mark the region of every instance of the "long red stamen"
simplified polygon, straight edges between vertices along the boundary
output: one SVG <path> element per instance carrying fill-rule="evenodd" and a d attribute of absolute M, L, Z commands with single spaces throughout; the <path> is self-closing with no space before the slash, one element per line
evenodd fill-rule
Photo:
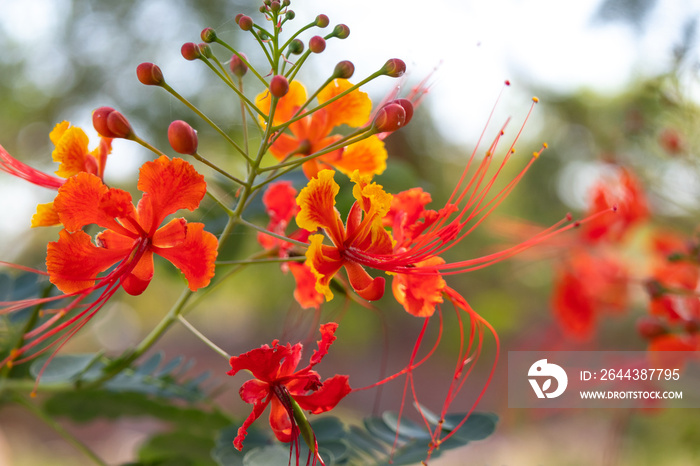
<path fill-rule="evenodd" d="M 10 174 L 39 186 L 56 190 L 64 184 L 65 180 L 52 175 L 47 174 L 25 164 L 14 158 L 0 145 L 0 169 Z"/>

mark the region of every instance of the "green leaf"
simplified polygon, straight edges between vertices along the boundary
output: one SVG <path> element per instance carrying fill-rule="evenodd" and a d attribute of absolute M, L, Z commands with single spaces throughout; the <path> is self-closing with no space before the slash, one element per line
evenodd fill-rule
<path fill-rule="evenodd" d="M 148 465 L 199 466 L 215 466 L 214 462 L 210 455 L 210 451 L 214 445 L 214 441 L 212 437 L 194 434 L 187 429 L 155 435 L 149 439 L 139 448 L 138 456 L 140 461 Z"/>
<path fill-rule="evenodd" d="M 49 357 L 43 357 L 36 360 L 30 366 L 30 375 L 35 378 L 41 375 L 40 385 L 62 382 L 70 382 L 74 381 L 81 375 L 95 362 L 99 355 L 93 354 L 77 354 L 75 355 L 60 355 L 53 358 L 47 366 L 46 363 Z"/>
<path fill-rule="evenodd" d="M 494 433 L 498 422 L 498 416 L 491 413 L 472 413 L 465 422 L 453 436 L 466 441 L 472 441 L 485 439 Z M 450 431 L 464 418 L 464 414 L 450 414 L 445 417 L 445 421 L 443 425 L 443 429 Z"/>
<path fill-rule="evenodd" d="M 405 417 L 402 418 L 400 424 L 398 424 L 398 415 L 396 412 L 389 411 L 382 413 L 382 419 L 387 425 L 391 429 L 396 433 L 397 425 L 400 438 L 404 440 L 411 439 L 430 440 L 430 434 L 426 428 Z"/>
<path fill-rule="evenodd" d="M 289 449 L 279 445 L 269 445 L 271 446 L 257 447 L 245 454 L 243 461 L 243 466 L 259 466 L 282 465 L 288 464 L 290 452 Z"/>

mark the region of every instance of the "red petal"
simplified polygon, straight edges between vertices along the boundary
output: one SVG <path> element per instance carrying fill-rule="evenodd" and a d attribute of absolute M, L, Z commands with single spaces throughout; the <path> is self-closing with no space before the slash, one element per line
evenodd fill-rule
<path fill-rule="evenodd" d="M 157 230 L 152 239 L 153 246 L 161 248 L 169 248 L 179 245 L 185 240 L 187 235 L 188 225 L 184 218 L 178 218 L 172 220 L 162 227 Z"/>
<path fill-rule="evenodd" d="M 306 264 L 291 262 L 287 266 L 294 276 L 296 283 L 296 287 L 294 293 L 294 297 L 301 307 L 305 309 L 312 308 L 319 309 L 320 305 L 324 302 L 324 295 L 318 292 L 315 287 L 316 283 L 316 277 Z"/>
<path fill-rule="evenodd" d="M 270 425 L 276 438 L 281 442 L 286 443 L 291 441 L 292 427 L 290 416 L 291 415 L 277 397 L 272 397 L 270 405 L 271 408 L 269 418 Z"/>
<path fill-rule="evenodd" d="M 371 301 L 381 299 L 384 293 L 385 285 L 385 279 L 381 277 L 372 278 L 359 264 L 352 262 L 345 262 L 344 266 L 348 274 L 348 277 L 351 285 L 357 294 L 364 299 Z"/>
<path fill-rule="evenodd" d="M 126 292 L 131 295 L 140 295 L 148 286 L 154 274 L 153 253 L 147 249 L 139 259 L 137 263 L 131 271 L 126 275 L 121 284 Z"/>
<path fill-rule="evenodd" d="M 131 206 L 130 195 L 128 201 L 121 191 L 106 200 L 110 212 L 103 211 L 102 198 L 111 190 L 96 176 L 85 172 L 81 172 L 67 180 L 65 184 L 60 188 L 54 202 L 54 207 L 63 225 L 70 231 L 76 231 L 89 224 L 96 224 L 104 228 L 119 231 L 123 230 L 122 226 L 116 222 L 112 214 L 118 211 L 123 212 L 133 211 L 133 204 Z"/>
<path fill-rule="evenodd" d="M 71 233 L 64 229 L 59 234 L 59 241 L 48 243 L 46 263 L 51 282 L 60 290 L 65 293 L 74 293 L 93 286 L 99 273 L 104 271 L 119 261 L 128 257 L 130 251 L 121 249 L 114 250 L 97 247 L 92 244 L 90 236 L 81 231 Z"/>
<path fill-rule="evenodd" d="M 240 396 L 243 401 L 250 404 L 263 402 L 266 397 L 270 395 L 270 386 L 268 383 L 255 379 L 246 382 L 242 385 L 239 391 Z"/>
<path fill-rule="evenodd" d="M 234 447 L 238 450 L 242 450 L 243 446 L 243 442 L 247 434 L 247 429 L 253 422 L 259 418 L 267 406 L 269 400 L 264 402 L 255 404 L 251 413 L 246 419 L 243 424 L 239 429 L 236 437 L 233 442 Z"/>
<path fill-rule="evenodd" d="M 309 395 L 295 396 L 294 398 L 302 409 L 310 411 L 313 414 L 319 414 L 330 410 L 334 408 L 342 398 L 349 394 L 352 390 L 348 382 L 348 376 L 344 375 L 337 375 L 324 381 L 322 386 L 316 391 Z"/>
<path fill-rule="evenodd" d="M 334 334 L 339 324 L 332 322 L 321 325 L 320 330 L 322 337 L 317 343 L 319 349 L 314 351 L 310 360 L 310 366 L 313 366 L 319 363 L 327 353 L 329 348 L 335 340 L 336 338 Z"/>
<path fill-rule="evenodd" d="M 227 374 L 232 376 L 241 370 L 247 370 L 251 372 L 255 378 L 268 383 L 274 383 L 281 376 L 286 376 L 292 373 L 301 358 L 301 344 L 293 345 L 280 346 L 273 343 L 273 347 L 265 345 L 230 359 L 230 364 L 232 368 Z M 284 367 L 282 367 L 282 361 L 284 361 Z"/>
<path fill-rule="evenodd" d="M 137 188 L 145 193 L 140 203 L 149 203 L 148 207 L 139 205 L 140 221 L 148 233 L 152 234 L 167 216 L 181 209 L 195 210 L 199 205 L 206 192 L 206 183 L 203 176 L 198 173 L 191 164 L 179 158 L 170 159 L 164 155 L 154 161 L 145 163 L 141 168 Z"/>
<path fill-rule="evenodd" d="M 218 240 L 214 235 L 203 230 L 204 225 L 200 223 L 188 223 L 186 230 L 186 237 L 182 242 L 172 247 L 159 247 L 155 245 L 151 248 L 154 252 L 168 260 L 181 270 L 187 280 L 190 290 L 194 291 L 208 285 L 215 272 L 215 260 L 217 256 Z M 162 234 L 164 238 L 170 237 L 167 230 Z M 166 225 L 168 229 L 173 228 Z M 154 238 L 158 236 L 157 231 Z"/>

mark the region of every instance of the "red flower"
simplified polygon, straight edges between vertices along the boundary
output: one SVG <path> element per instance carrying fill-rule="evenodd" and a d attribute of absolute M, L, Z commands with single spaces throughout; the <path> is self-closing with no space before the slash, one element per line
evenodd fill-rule
<path fill-rule="evenodd" d="M 190 164 L 179 158 L 172 159 L 162 156 L 155 161 L 146 163 L 141 167 L 138 187 L 144 194 L 136 209 L 133 205 L 130 194 L 122 190 L 105 186 L 99 178 L 88 173 L 81 173 L 71 178 L 60 188 L 54 204 L 60 220 L 65 227 L 58 241 L 49 243 L 47 255 L 47 268 L 52 282 L 64 293 L 74 293 L 93 286 L 99 274 L 119 262 L 124 267 L 120 283 L 129 294 L 138 295 L 146 289 L 153 275 L 153 253 L 166 258 L 183 272 L 192 292 L 207 285 L 214 274 L 214 263 L 217 253 L 218 242 L 215 236 L 203 230 L 204 225 L 200 223 L 189 223 L 182 219 L 174 219 L 160 227 L 165 218 L 181 209 L 196 210 L 206 191 L 206 183 Z M 82 228 L 91 223 L 107 229 L 96 236 L 96 246 Z"/>
<path fill-rule="evenodd" d="M 131 202 L 131 195 L 125 191 L 105 186 L 97 176 L 83 172 L 69 178 L 60 189 L 55 201 L 55 209 L 64 227 L 58 241 L 49 243 L 47 250 L 47 269 L 50 280 L 64 295 L 7 303 L 0 313 L 7 313 L 39 304 L 73 298 L 69 304 L 57 310 L 47 310 L 54 315 L 41 325 L 25 335 L 25 344 L 5 359 L 0 364 L 18 363 L 32 358 L 56 344 L 62 345 L 91 319 L 121 286 L 130 294 L 137 295 L 145 290 L 153 275 L 153 253 L 166 258 L 183 272 L 190 289 L 194 291 L 208 285 L 214 274 L 214 262 L 217 255 L 218 239 L 204 230 L 202 223 L 189 223 L 182 219 L 174 219 L 160 227 L 165 218 L 181 209 L 195 210 L 206 192 L 206 183 L 190 164 L 180 159 L 163 156 L 156 160 L 145 163 L 141 168 L 138 186 L 144 194 L 136 209 Z M 82 228 L 93 223 L 107 229 L 96 236 L 96 245 Z M 21 360 L 16 359 L 53 336 L 59 336 L 55 341 L 38 352 Z M 93 303 L 82 305 L 88 296 L 96 290 L 103 290 Z M 114 268 L 101 278 L 97 276 L 116 264 Z M 68 317 L 69 313 L 77 310 L 76 314 Z"/>
<path fill-rule="evenodd" d="M 558 270 L 552 302 L 552 306 L 556 317 L 566 334 L 584 341 L 592 336 L 599 316 L 605 312 L 620 312 L 626 310 L 628 299 L 628 286 L 629 278 L 627 269 L 621 261 L 609 255 L 595 254 L 585 249 L 576 249 L 569 255 L 564 263 Z"/>
<path fill-rule="evenodd" d="M 593 216 L 600 212 L 606 211 L 615 206 L 617 207 L 617 216 L 598 216 L 582 226 L 581 235 L 582 239 L 593 242 L 605 240 L 615 242 L 620 241 L 627 232 L 635 225 L 647 219 L 650 214 L 647 200 L 640 182 L 631 172 L 621 167 L 617 167 L 616 175 L 604 178 L 592 188 L 591 201 L 588 216 Z"/>
<path fill-rule="evenodd" d="M 253 405 L 253 411 L 238 430 L 238 434 L 233 443 L 238 450 L 242 449 L 248 427 L 261 416 L 267 406 L 271 405 L 269 421 L 276 438 L 282 442 L 289 442 L 296 439 L 299 432 L 295 425 L 289 398 L 290 396 L 303 409 L 318 414 L 333 409 L 341 399 L 351 392 L 347 375 L 336 375 L 322 382 L 318 373 L 311 368 L 320 363 L 335 339 L 336 323 L 328 323 L 320 326 L 322 338 L 318 343 L 318 350 L 314 351 L 307 366 L 299 370 L 295 370 L 301 359 L 302 344 L 281 346 L 275 339 L 271 347 L 266 345 L 230 359 L 231 369 L 227 374 L 233 376 L 241 370 L 249 370 L 255 378 L 244 383 L 239 392 L 243 401 Z"/>

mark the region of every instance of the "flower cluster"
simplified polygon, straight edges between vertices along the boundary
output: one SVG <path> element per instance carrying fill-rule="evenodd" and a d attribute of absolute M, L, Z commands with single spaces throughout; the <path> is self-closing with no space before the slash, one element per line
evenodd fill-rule
<path fill-rule="evenodd" d="M 511 246 L 465 258 L 453 254 L 514 190 L 548 145 L 544 144 L 524 158 L 515 151 L 523 126 L 505 143 L 508 127 L 504 124 L 484 149 L 481 139 L 467 159 L 447 201 L 435 205 L 431 194 L 419 186 L 393 193 L 390 183 L 375 178 L 391 168 L 391 158 L 385 140 L 412 121 L 414 112 L 427 90 L 425 80 L 404 97 L 399 97 L 400 86 L 393 82 L 377 106 L 360 87 L 377 78 L 400 78 L 406 70 L 403 60 L 390 59 L 368 76 L 353 82 L 354 64 L 344 60 L 334 66 L 320 83 L 303 83 L 297 77 L 303 64 L 350 34 L 348 26 L 339 23 L 325 35 L 312 35 L 329 26 L 331 20 L 323 14 L 294 31 L 290 1 L 264 0 L 260 20 L 241 14 L 234 19 L 242 34 L 251 35 L 261 49 L 264 64 L 226 42 L 210 27 L 201 32 L 201 43 L 186 42 L 181 49 L 182 58 L 207 66 L 240 103 L 240 121 L 217 124 L 171 86 L 158 65 L 144 62 L 136 68 L 137 81 L 168 93 L 192 111 L 194 123 L 176 119 L 161 128 L 177 158 L 137 135 L 126 116 L 108 106 L 93 111 L 92 123 L 100 138 L 92 151 L 85 131 L 63 121 L 47 136 L 55 146 L 52 157 L 59 165 L 54 176 L 27 166 L 0 147 L 0 170 L 58 193 L 51 203 L 39 205 L 30 225 L 59 227 L 55 239 L 46 245 L 45 272 L 55 290 L 43 297 L 1 303 L 3 315 L 50 305 L 21 335 L 0 364 L 8 370 L 51 349 L 45 368 L 59 349 L 121 289 L 133 297 L 144 293 L 156 276 L 156 255 L 177 267 L 186 283 L 180 298 L 141 344 L 106 368 L 95 384 L 110 380 L 144 354 L 173 324 L 180 322 L 230 363 L 230 377 L 247 370 L 253 376 L 239 388 L 240 398 L 254 407 L 230 441 L 240 451 L 254 423 L 270 406 L 269 423 L 275 437 L 300 458 L 300 434 L 316 462 L 324 463 L 315 434 L 303 411 L 318 415 L 331 410 L 353 392 L 380 386 L 402 377 L 405 381 L 399 423 L 409 390 L 430 437 L 425 446 L 426 458 L 464 425 L 492 378 L 501 347 L 494 329 L 449 282 L 450 276 L 480 270 L 543 243 L 565 245 L 568 253 L 557 263 L 552 308 L 564 332 L 580 341 L 591 338 L 601 314 L 625 311 L 629 302 L 630 267 L 619 254 L 635 229 L 651 215 L 642 188 L 630 170 L 615 166 L 611 177 L 594 186 L 588 211 L 580 222 L 567 215 L 550 227 L 536 228 Z M 237 269 L 271 262 L 295 279 L 293 297 L 301 308 L 315 310 L 310 336 L 319 328 L 318 347 L 301 370 L 303 343 L 281 345 L 279 339 L 248 351 L 236 342 L 227 342 L 239 356 L 232 356 L 207 339 L 183 316 L 197 291 L 225 282 Z M 337 337 L 338 324 L 323 315 L 324 305 L 340 293 L 369 307 L 385 297 L 388 279 L 394 300 L 407 312 L 410 326 L 419 318 L 421 327 L 406 364 L 365 387 L 350 388 L 349 375 L 335 374 L 323 379 L 316 369 Z M 687 245 L 669 234 L 657 237 L 654 248 L 662 258 L 654 264 L 653 280 L 647 281 L 653 319 L 640 322 L 640 330 L 655 348 L 700 349 L 697 331 L 700 318 L 698 244 Z M 429 423 L 414 385 L 415 371 L 430 360 L 443 336 L 446 305 L 454 310 L 453 325 L 459 338 L 455 369 L 445 376 L 445 392 L 437 427 Z M 114 138 L 125 139 L 150 152 L 147 160 L 126 187 L 110 186 L 103 176 Z M 477 399 L 444 435 L 443 423 L 481 355 L 492 354 L 494 361 L 485 383 L 476 384 Z M 209 146 L 199 143 L 198 125 L 220 135 L 229 152 L 206 154 Z M 225 248 L 226 243 L 251 237 L 232 233 L 243 228 L 255 233 L 255 253 L 245 259 L 236 256 L 243 248 Z M 430 324 L 439 326 L 434 347 L 419 357 Z M 226 225 L 205 223 L 209 212 L 220 213 Z M 260 221 L 255 201 L 260 200 L 267 218 Z M 194 212 L 194 219 L 172 217 L 180 211 Z M 533 97 L 523 127 L 539 99 Z M 487 351 L 486 335 L 492 335 L 494 348 Z M 136 189 L 143 194 L 135 205 L 131 198 Z M 224 128 L 242 127 L 242 135 Z M 337 199 L 352 199 L 347 208 Z M 196 210 L 207 201 L 207 212 Z"/>

